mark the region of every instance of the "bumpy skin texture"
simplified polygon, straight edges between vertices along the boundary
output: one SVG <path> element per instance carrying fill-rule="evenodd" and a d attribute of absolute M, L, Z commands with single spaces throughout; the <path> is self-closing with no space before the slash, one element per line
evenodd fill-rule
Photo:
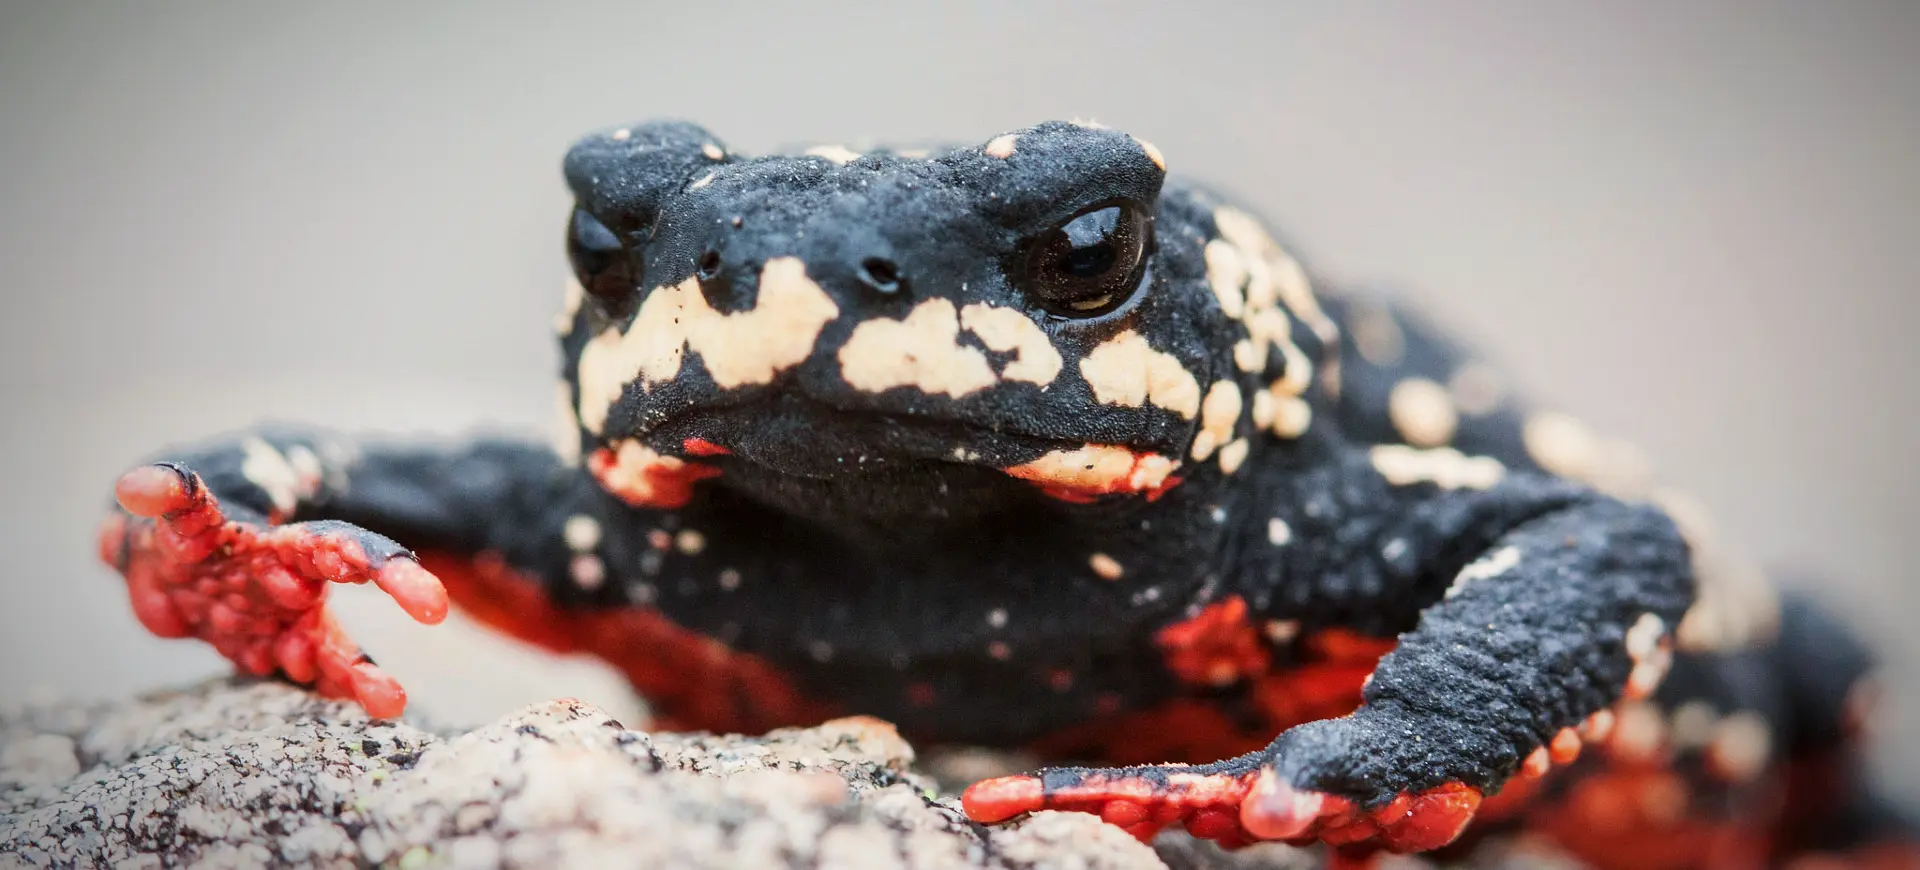
<path fill-rule="evenodd" d="M 157 634 L 204 638 L 251 672 L 277 671 L 394 716 L 405 697 L 325 616 L 325 583 L 376 581 L 425 622 L 453 603 L 505 630 L 554 649 L 591 651 L 623 669 L 673 726 L 752 731 L 856 712 L 886 716 L 917 740 L 1028 746 L 1058 759 L 1153 766 L 1057 769 L 976 784 L 964 803 L 984 823 L 1047 807 L 1092 811 L 1146 838 L 1171 823 L 1225 843 L 1326 840 L 1349 855 L 1446 847 L 1477 817 L 1491 835 L 1524 823 L 1618 866 L 1729 866 L 1825 838 L 1840 845 L 1879 838 L 1886 826 L 1829 819 L 1858 792 L 1843 770 L 1868 662 L 1843 632 L 1730 569 L 1673 500 L 1645 487 L 1626 451 L 1560 415 L 1533 414 L 1505 394 L 1494 371 L 1405 310 L 1358 293 L 1327 292 L 1254 218 L 1213 193 L 1169 179 L 1152 145 L 1097 126 L 1051 122 L 960 149 L 741 157 L 696 125 L 662 121 L 589 136 L 567 155 L 574 281 L 561 316 L 563 435 L 559 449 L 496 441 L 451 449 L 363 443 L 325 432 L 274 428 L 178 455 L 123 478 L 101 552 L 127 576 L 137 612 Z M 1831 771 L 1832 797 L 1791 809 L 1806 830 L 1787 837 L 1777 796 L 1792 763 Z M 1809 668 L 1802 653 L 1816 645 L 1835 661 Z"/>

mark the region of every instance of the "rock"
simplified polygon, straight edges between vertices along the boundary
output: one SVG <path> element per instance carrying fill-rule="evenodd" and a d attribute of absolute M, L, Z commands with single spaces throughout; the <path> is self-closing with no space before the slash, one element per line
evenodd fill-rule
<path fill-rule="evenodd" d="M 277 682 L 225 679 L 118 703 L 36 705 L 0 711 L 0 867 L 314 867 L 479 868 L 593 866 L 716 868 L 823 867 L 869 870 L 972 868 L 1094 870 L 1310 867 L 1313 853 L 1269 844 L 1231 855 L 1180 835 L 1162 836 L 1155 850 L 1086 814 L 1040 813 L 1018 823 L 988 829 L 966 821 L 953 794 L 913 768 L 915 752 L 886 722 L 861 716 L 754 737 L 635 732 L 591 705 L 567 699 L 535 705 L 465 734 L 403 722 L 372 722 L 359 710 Z"/>
<path fill-rule="evenodd" d="M 754 738 L 635 733 L 591 705 L 565 699 L 537 705 L 463 735 L 368 719 L 360 711 L 273 681 L 220 680 L 122 703 L 38 706 L 0 712 L 0 867 L 43 866 L 549 867 L 553 866 L 929 868 L 1160 868 L 1155 851 L 1089 816 L 1045 813 L 1017 825 L 989 830 L 967 823 L 954 800 L 935 798 L 930 780 L 910 771 L 913 749 L 884 722 L 858 717 Z"/>

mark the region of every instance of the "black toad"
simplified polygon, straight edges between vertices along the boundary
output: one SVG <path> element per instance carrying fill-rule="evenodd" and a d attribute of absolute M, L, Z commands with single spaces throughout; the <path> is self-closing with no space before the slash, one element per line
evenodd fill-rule
<path fill-rule="evenodd" d="M 1522 823 L 1607 866 L 1746 866 L 1797 850 L 1903 837 L 1851 775 L 1852 736 L 1869 697 L 1869 658 L 1841 628 L 1743 569 L 1701 536 L 1692 511 L 1647 483 L 1630 452 L 1562 415 L 1530 411 L 1506 393 L 1495 371 L 1401 307 L 1325 288 L 1254 218 L 1218 195 L 1170 179 L 1154 146 L 1095 124 L 1047 123 L 961 149 L 743 157 L 694 124 L 660 121 L 587 137 L 566 156 L 572 281 L 561 317 L 563 437 L 558 448 L 495 439 L 447 450 L 272 428 L 188 451 L 125 475 L 100 544 L 150 631 L 208 641 L 248 673 L 278 674 L 394 717 L 405 693 L 345 636 L 324 605 L 329 582 L 374 582 L 421 622 L 439 621 L 452 603 L 509 632 L 554 649 L 589 651 L 621 667 L 672 727 L 754 731 L 856 712 L 888 717 L 914 739 L 1031 747 L 1054 759 L 1143 766 L 1056 769 L 976 784 L 964 804 L 983 823 L 1042 808 L 1085 809 L 1146 838 L 1172 823 L 1225 843 L 1326 840 L 1347 855 L 1429 849 Z M 1829 772 L 1827 791 L 1787 781 L 1810 767 Z"/>

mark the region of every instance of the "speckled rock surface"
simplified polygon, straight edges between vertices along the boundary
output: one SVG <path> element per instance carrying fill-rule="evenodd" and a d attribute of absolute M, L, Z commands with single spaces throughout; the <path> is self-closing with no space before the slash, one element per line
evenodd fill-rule
<path fill-rule="evenodd" d="M 636 733 L 593 706 L 565 699 L 537 705 L 465 734 L 369 720 L 360 711 L 277 683 L 219 680 L 113 704 L 41 705 L 0 711 L 0 867 L 448 867 L 849 868 L 855 870 L 974 868 L 1280 868 L 1313 866 L 1308 853 L 1265 845 L 1230 856 L 1184 837 L 1162 837 L 1157 852 L 1087 815 L 1045 813 L 991 830 L 967 823 L 950 794 L 936 797 L 934 780 L 910 769 L 915 752 L 883 722 L 858 717 L 753 738 Z"/>
<path fill-rule="evenodd" d="M 1152 850 L 1089 817 L 1043 813 L 1018 826 L 988 831 L 966 823 L 954 803 L 931 798 L 932 781 L 908 772 L 914 753 L 885 723 L 855 718 L 751 739 L 633 732 L 592 706 L 566 700 L 539 705 L 465 734 L 434 733 L 403 723 L 372 723 L 358 711 L 276 683 L 221 680 L 119 704 L 34 706 L 0 713 L 0 866 L 550 867 L 554 866 L 944 868 L 1146 868 L 1163 866 Z"/>

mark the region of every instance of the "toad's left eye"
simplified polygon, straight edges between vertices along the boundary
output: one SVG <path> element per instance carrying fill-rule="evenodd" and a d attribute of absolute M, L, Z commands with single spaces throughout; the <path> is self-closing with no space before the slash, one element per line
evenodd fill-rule
<path fill-rule="evenodd" d="M 636 289 L 637 277 L 629 254 L 613 231 L 583 209 L 576 209 L 569 222 L 567 237 L 567 251 L 575 276 L 588 294 L 615 308 L 626 304 Z"/>
<path fill-rule="evenodd" d="M 1151 246 L 1152 221 L 1146 210 L 1133 202 L 1122 201 L 1105 204 L 1086 210 L 1029 241 L 1018 281 L 1023 291 L 1048 310 L 1065 317 L 1090 317 L 1115 309 L 1138 287 Z"/>

